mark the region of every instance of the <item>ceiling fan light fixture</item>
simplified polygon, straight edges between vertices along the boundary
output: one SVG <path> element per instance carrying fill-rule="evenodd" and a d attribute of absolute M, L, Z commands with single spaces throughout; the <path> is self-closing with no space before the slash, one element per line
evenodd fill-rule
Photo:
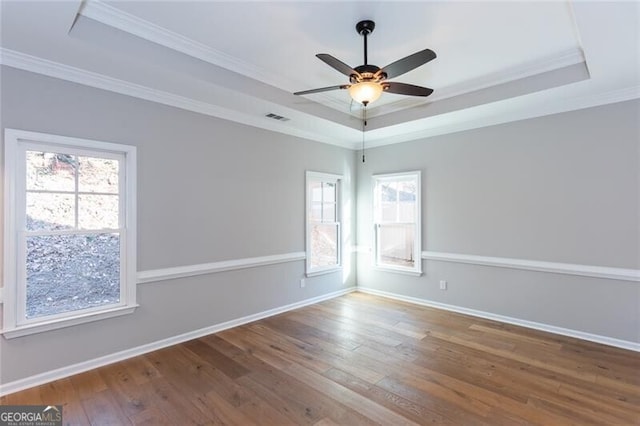
<path fill-rule="evenodd" d="M 383 87 L 380 83 L 371 81 L 366 81 L 358 83 L 349 86 L 348 90 L 350 95 L 353 100 L 362 104 L 367 105 L 373 102 L 378 99 L 381 95 L 383 91 Z"/>
<path fill-rule="evenodd" d="M 398 60 L 382 68 L 368 63 L 367 38 L 373 31 L 375 27 L 375 22 L 368 20 L 358 22 L 356 30 L 364 39 L 364 64 L 354 68 L 327 53 L 320 53 L 315 56 L 339 72 L 349 77 L 349 84 L 343 84 L 296 92 L 293 95 L 305 95 L 347 88 L 352 99 L 365 106 L 379 98 L 383 91 L 403 95 L 428 97 L 434 89 L 409 84 L 387 81 L 388 78 L 394 78 L 425 64 L 436 58 L 436 53 L 429 49 L 425 49 Z"/>

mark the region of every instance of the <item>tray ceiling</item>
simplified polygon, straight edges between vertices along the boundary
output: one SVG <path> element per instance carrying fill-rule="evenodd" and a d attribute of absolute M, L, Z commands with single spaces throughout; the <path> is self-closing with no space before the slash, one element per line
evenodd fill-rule
<path fill-rule="evenodd" d="M 354 67 L 362 63 L 362 37 L 355 32 L 355 23 L 363 19 L 374 19 L 377 28 L 369 38 L 369 62 L 381 66 L 424 48 L 434 49 L 438 57 L 430 63 L 392 80 L 434 88 L 434 94 L 424 99 L 386 93 L 368 108 L 367 138 L 369 147 L 639 97 L 640 93 L 639 4 L 632 2 L 377 2 L 107 2 L 90 0 L 54 2 L 2 2 L 2 63 L 8 65 L 289 134 L 356 149 L 361 139 L 361 109 L 344 90 L 296 97 L 294 91 L 346 83 L 348 79 L 316 58 L 315 53 L 328 53 Z M 289 119 L 281 122 L 264 116 L 270 113 Z"/>

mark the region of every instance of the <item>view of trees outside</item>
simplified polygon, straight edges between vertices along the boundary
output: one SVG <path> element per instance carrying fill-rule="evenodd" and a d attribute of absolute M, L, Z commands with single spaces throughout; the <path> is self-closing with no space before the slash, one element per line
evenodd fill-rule
<path fill-rule="evenodd" d="M 27 318 L 39 317 L 115 303 L 120 301 L 120 236 L 117 230 L 119 226 L 119 162 L 114 159 L 97 158 L 59 153 L 27 151 L 26 160 L 26 272 L 26 310 Z"/>

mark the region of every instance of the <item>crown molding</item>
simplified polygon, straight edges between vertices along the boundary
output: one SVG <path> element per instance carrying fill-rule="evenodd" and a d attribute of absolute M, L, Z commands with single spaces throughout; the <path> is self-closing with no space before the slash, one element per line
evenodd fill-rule
<path fill-rule="evenodd" d="M 59 63 L 20 52 L 0 47 L 0 65 L 3 65 L 84 85 L 178 108 L 210 116 L 224 119 L 267 130 L 351 149 L 352 144 L 339 141 L 334 138 L 324 136 L 323 133 L 301 130 L 261 116 L 251 115 L 217 105 L 197 100 L 115 78 L 94 72 Z"/>
<path fill-rule="evenodd" d="M 247 62 L 238 59 L 232 56 L 201 43 L 140 18 L 97 0 L 86 0 L 78 14 L 106 25 L 133 35 L 204 61 L 253 78 L 257 75 L 266 76 L 267 84 L 278 85 L 273 83 L 280 80 L 275 76 L 270 76 L 267 71 Z"/>
<path fill-rule="evenodd" d="M 512 110 L 507 113 L 495 114 L 485 114 L 479 119 L 462 120 L 458 118 L 453 122 L 447 119 L 447 124 L 441 125 L 428 125 L 429 120 L 434 120 L 437 116 L 426 119 L 424 129 L 412 132 L 399 133 L 397 136 L 376 138 L 374 133 L 367 133 L 366 140 L 366 148 L 373 148 L 428 138 L 451 133 L 470 130 L 550 115 L 627 101 L 640 98 L 640 85 L 607 91 L 585 96 L 581 96 L 548 102 L 543 102 L 536 107 L 517 110 Z M 353 143 L 350 148 L 357 151 L 359 143 Z"/>
<path fill-rule="evenodd" d="M 305 83 L 301 81 L 284 80 L 282 77 L 252 63 L 240 59 L 131 14 L 98 0 L 85 0 L 78 14 L 111 27 L 173 50 L 279 88 L 296 87 L 304 87 Z M 489 74 L 454 85 L 438 89 L 428 100 L 406 98 L 369 109 L 371 118 L 380 115 L 377 111 L 386 114 L 468 93 L 576 64 L 586 61 L 582 49 L 576 47 L 550 56 L 518 65 L 508 69 Z M 353 111 L 349 102 L 343 102 L 325 93 L 313 94 L 313 99 L 326 106 L 357 117 L 359 111 Z"/>
<path fill-rule="evenodd" d="M 534 61 L 530 61 L 513 67 L 492 73 L 457 84 L 439 89 L 431 101 L 436 101 L 468 93 L 502 84 L 518 80 L 585 62 L 585 58 L 582 49 L 578 48 L 573 48 Z"/>
<path fill-rule="evenodd" d="M 326 136 L 321 132 L 314 132 L 297 129 L 285 124 L 259 116 L 252 115 L 156 89 L 118 79 L 94 72 L 62 64 L 9 49 L 0 47 L 0 64 L 11 67 L 141 99 L 228 120 L 263 129 L 350 149 L 356 151 L 361 148 L 361 140 L 349 142 Z M 367 149 L 431 137 L 456 132 L 463 131 L 564 112 L 631 100 L 640 98 L 640 85 L 552 102 L 544 102 L 536 108 L 523 110 L 513 110 L 506 114 L 486 114 L 478 119 L 449 121 L 444 125 L 426 125 L 424 130 L 409 132 L 398 132 L 396 136 L 376 138 L 374 131 L 365 133 L 365 145 Z M 425 119 L 427 123 L 438 116 Z"/>
<path fill-rule="evenodd" d="M 184 54 L 262 82 L 278 88 L 295 87 L 304 87 L 305 82 L 299 81 L 284 80 L 282 77 L 252 63 L 245 61 L 163 27 L 116 8 L 99 0 L 86 0 L 80 9 L 78 14 L 116 29 Z M 345 104 L 325 94 L 314 95 L 316 99 L 321 99 L 323 104 L 343 112 Z"/>
<path fill-rule="evenodd" d="M 573 65 L 586 62 L 583 50 L 576 47 L 533 61 L 526 62 L 510 68 L 491 73 L 453 85 L 437 89 L 428 99 L 414 98 L 405 98 L 370 109 L 371 117 L 394 112 L 462 95 L 499 85 L 515 81 L 547 72 L 558 70 Z M 377 115 L 376 110 L 384 111 Z"/>

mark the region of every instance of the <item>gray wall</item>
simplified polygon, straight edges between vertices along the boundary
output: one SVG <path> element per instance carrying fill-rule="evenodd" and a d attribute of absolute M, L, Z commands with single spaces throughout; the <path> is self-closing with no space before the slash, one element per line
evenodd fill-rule
<path fill-rule="evenodd" d="M 371 246 L 371 174 L 422 169 L 423 183 L 423 250 L 639 269 L 639 101 L 627 102 L 369 150 L 364 166 L 353 152 L 21 71 L 2 67 L 1 129 L 11 128 L 138 145 L 138 271 L 250 257 L 304 251 L 304 171 L 313 170 L 346 175 L 346 190 L 355 194 L 357 177 L 357 236 L 359 246 Z M 305 269 L 303 260 L 265 267 L 138 285 L 139 308 L 134 314 L 10 340 L 0 338 L 0 383 L 5 383 L 298 301 L 355 286 L 355 270 L 351 266 L 345 280 L 335 274 L 311 278 L 303 290 L 298 285 Z M 640 341 L 640 286 L 636 283 L 424 260 L 422 278 L 371 270 L 368 255 L 358 255 L 358 284 L 370 288 L 636 342 Z M 353 244 L 354 215 L 344 231 Z M 448 291 L 437 290 L 440 278 L 450 281 Z"/>
<path fill-rule="evenodd" d="M 345 175 L 348 195 L 355 190 L 352 151 L 287 136 L 22 71 L 2 67 L 1 129 L 11 128 L 136 145 L 138 149 L 138 271 L 243 258 L 304 251 L 304 186 L 306 169 Z M 353 267 L 344 280 L 337 274 L 309 278 L 304 289 L 298 284 L 304 273 L 304 260 L 265 267 L 138 285 L 138 299 L 140 306 L 135 314 L 9 340 L 0 337 L 0 383 L 8 382 L 259 312 L 355 286 Z M 344 227 L 347 231 L 355 225 L 354 219 Z"/>
<path fill-rule="evenodd" d="M 615 104 L 468 131 L 368 150 L 366 164 L 357 163 L 358 246 L 372 246 L 371 174 L 416 170 L 422 170 L 422 250 L 439 252 L 637 269 L 640 265 L 639 173 L 640 119 L 640 101 Z M 640 343 L 640 283 L 555 274 L 435 261 L 423 261 L 424 276 L 416 278 L 371 269 L 370 256 L 358 256 L 358 285 L 397 294 Z M 438 280 L 448 280 L 449 290 L 439 291 Z"/>

